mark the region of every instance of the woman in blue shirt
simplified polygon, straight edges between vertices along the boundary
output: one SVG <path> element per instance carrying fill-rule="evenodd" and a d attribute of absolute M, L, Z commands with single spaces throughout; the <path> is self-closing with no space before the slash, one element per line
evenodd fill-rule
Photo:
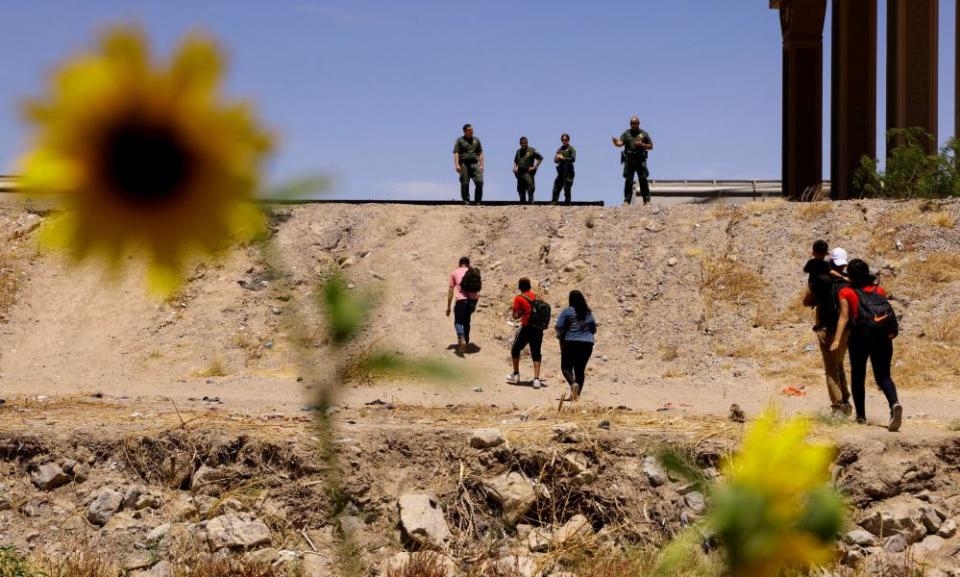
<path fill-rule="evenodd" d="M 583 388 L 586 365 L 592 353 L 594 345 L 594 336 L 596 332 L 596 322 L 583 294 L 577 290 L 572 290 L 569 295 L 569 307 L 563 310 L 557 318 L 555 328 L 561 349 L 561 370 L 570 387 L 572 400 L 578 399 Z"/>

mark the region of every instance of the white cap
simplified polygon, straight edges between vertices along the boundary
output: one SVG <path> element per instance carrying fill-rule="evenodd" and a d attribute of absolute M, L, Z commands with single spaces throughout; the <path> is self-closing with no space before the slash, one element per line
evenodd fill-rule
<path fill-rule="evenodd" d="M 842 248 L 837 247 L 833 249 L 830 254 L 830 259 L 834 265 L 839 266 L 844 266 L 848 264 L 848 255 L 846 251 Z"/>

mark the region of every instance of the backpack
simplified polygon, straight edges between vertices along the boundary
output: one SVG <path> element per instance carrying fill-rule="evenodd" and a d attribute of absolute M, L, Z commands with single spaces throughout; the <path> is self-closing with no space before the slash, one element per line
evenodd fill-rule
<path fill-rule="evenodd" d="M 482 282 L 481 273 L 479 269 L 475 267 L 469 267 L 467 271 L 464 274 L 460 282 L 461 291 L 474 293 L 482 291 Z"/>
<path fill-rule="evenodd" d="M 815 275 L 811 289 L 816 298 L 817 316 L 817 323 L 819 327 L 832 329 L 837 326 L 840 314 L 839 295 L 840 290 L 850 285 L 827 275 Z"/>
<path fill-rule="evenodd" d="M 853 327 L 860 333 L 872 336 L 897 336 L 899 331 L 898 319 L 888 299 L 878 291 L 870 292 L 855 288 L 859 301 L 857 319 Z"/>
<path fill-rule="evenodd" d="M 550 324 L 551 310 L 550 305 L 538 297 L 534 299 L 530 299 L 527 295 L 522 295 L 531 305 L 531 313 L 529 318 L 528 325 L 535 329 L 542 331 L 548 329 Z"/>

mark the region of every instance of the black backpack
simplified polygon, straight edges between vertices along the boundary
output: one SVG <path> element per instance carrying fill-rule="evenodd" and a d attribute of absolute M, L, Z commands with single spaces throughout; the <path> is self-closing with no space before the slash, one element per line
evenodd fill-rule
<path fill-rule="evenodd" d="M 869 292 L 855 288 L 859 301 L 857 318 L 854 327 L 860 333 L 872 336 L 897 336 L 899 331 L 898 319 L 888 299 L 878 291 Z"/>
<path fill-rule="evenodd" d="M 475 267 L 469 267 L 467 271 L 464 274 L 460 282 L 461 291 L 474 293 L 480 292 L 482 288 L 482 280 L 480 270 Z"/>
<path fill-rule="evenodd" d="M 848 283 L 828 275 L 817 275 L 814 279 L 811 289 L 815 296 L 817 309 L 817 326 L 824 328 L 832 329 L 837 326 L 840 314 L 839 295 L 840 290 L 849 286 Z"/>
<path fill-rule="evenodd" d="M 528 325 L 535 329 L 543 331 L 550 327 L 551 308 L 549 304 L 538 297 L 535 299 L 531 299 L 527 296 L 523 295 L 526 300 L 531 304 L 531 313 L 529 319 Z"/>

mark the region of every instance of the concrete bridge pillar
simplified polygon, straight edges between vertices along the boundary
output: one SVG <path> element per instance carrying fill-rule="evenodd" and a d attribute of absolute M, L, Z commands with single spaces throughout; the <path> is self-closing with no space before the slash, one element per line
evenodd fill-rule
<path fill-rule="evenodd" d="M 929 143 L 928 150 L 933 153 L 937 145 L 938 32 L 939 0 L 888 0 L 887 19 L 887 129 L 920 127 L 933 136 L 933 141 Z M 887 140 L 887 155 L 899 142 Z"/>
<path fill-rule="evenodd" d="M 807 188 L 819 185 L 822 179 L 822 135 L 823 47 L 822 34 L 827 0 L 770 0 L 770 7 L 779 9 L 783 41 L 782 138 L 782 179 L 785 196 L 791 199 L 800 199 Z"/>
<path fill-rule="evenodd" d="M 876 157 L 877 35 L 877 0 L 833 0 L 832 11 L 831 124 L 831 194 L 834 199 L 841 200 L 860 197 L 863 193 L 853 188 L 853 176 L 859 165 L 862 156 Z"/>

